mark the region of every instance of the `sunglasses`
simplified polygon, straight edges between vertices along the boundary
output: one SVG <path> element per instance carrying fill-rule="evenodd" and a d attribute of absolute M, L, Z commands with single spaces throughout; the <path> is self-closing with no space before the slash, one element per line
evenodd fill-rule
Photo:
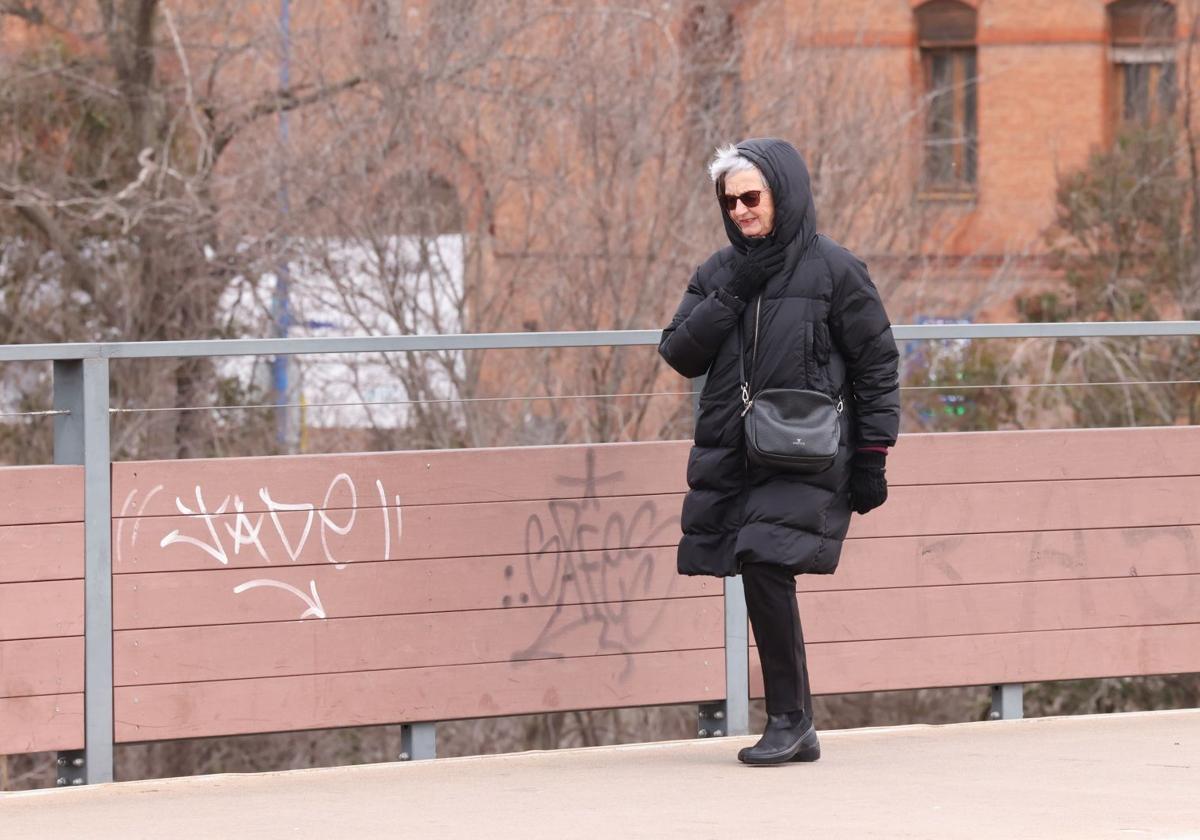
<path fill-rule="evenodd" d="M 727 194 L 720 196 L 720 201 L 724 209 L 728 212 L 732 212 L 739 201 L 747 208 L 755 208 L 759 203 L 761 194 L 767 190 L 752 190 L 736 195 L 729 195 Z"/>

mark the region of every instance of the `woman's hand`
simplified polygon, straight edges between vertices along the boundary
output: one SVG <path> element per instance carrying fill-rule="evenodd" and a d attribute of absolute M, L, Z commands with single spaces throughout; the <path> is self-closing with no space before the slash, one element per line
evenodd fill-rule
<path fill-rule="evenodd" d="M 888 490 L 885 474 L 886 452 L 871 450 L 859 450 L 855 454 L 851 464 L 850 487 L 850 502 L 852 510 L 860 514 L 864 514 L 882 505 L 887 500 Z"/>
<path fill-rule="evenodd" d="M 769 279 L 783 268 L 786 256 L 784 244 L 775 242 L 764 243 L 751 249 L 747 254 L 739 257 L 735 263 L 733 277 L 726 287 L 726 291 L 746 303 L 763 288 Z"/>

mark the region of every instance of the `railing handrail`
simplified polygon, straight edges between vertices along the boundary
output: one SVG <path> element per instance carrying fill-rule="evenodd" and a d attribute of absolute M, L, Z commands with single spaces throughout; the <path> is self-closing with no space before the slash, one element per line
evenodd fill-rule
<path fill-rule="evenodd" d="M 93 358 L 128 359 L 345 353 L 436 351 L 656 345 L 661 337 L 660 329 L 637 330 L 570 331 L 354 337 L 325 337 L 193 340 L 0 345 L 0 362 L 78 360 Z M 1129 322 L 1094 322 L 894 325 L 893 332 L 898 340 L 1176 336 L 1200 335 L 1200 321 L 1137 321 Z"/>

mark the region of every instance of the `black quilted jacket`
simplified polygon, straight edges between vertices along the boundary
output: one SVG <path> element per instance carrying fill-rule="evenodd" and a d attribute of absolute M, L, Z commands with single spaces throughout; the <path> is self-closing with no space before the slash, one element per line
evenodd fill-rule
<path fill-rule="evenodd" d="M 737 148 L 763 171 L 775 203 L 774 235 L 788 241 L 785 270 L 770 279 L 764 289 L 753 390 L 769 387 L 809 388 L 846 396 L 841 450 L 832 468 L 817 475 L 786 474 L 746 464 L 737 347 L 739 318 L 748 366 L 755 308 L 724 292 L 737 253 L 744 253 L 751 243 L 721 210 L 731 245 L 710 256 L 695 272 L 674 318 L 663 332 L 659 352 L 674 369 L 689 378 L 706 374 L 687 472 L 689 491 L 684 501 L 678 563 L 680 574 L 737 575 L 743 563 L 763 562 L 784 565 L 799 573 L 833 573 L 850 520 L 848 491 L 849 465 L 857 446 L 893 446 L 899 427 L 898 354 L 886 313 L 863 261 L 818 232 L 807 167 L 798 152 L 783 140 L 765 139 L 742 142 Z"/>

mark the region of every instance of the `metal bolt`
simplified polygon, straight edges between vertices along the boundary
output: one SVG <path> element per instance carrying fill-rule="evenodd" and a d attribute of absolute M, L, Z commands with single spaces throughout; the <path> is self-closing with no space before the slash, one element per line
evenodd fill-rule
<path fill-rule="evenodd" d="M 61 767 L 65 767 L 67 764 L 67 759 L 64 757 L 59 757 L 57 760 L 57 766 Z"/>
<path fill-rule="evenodd" d="M 399 761 L 407 761 L 411 759 L 410 754 L 406 751 L 399 753 Z"/>
<path fill-rule="evenodd" d="M 85 781 L 81 778 L 74 778 L 71 783 L 74 786 L 83 785 Z"/>
<path fill-rule="evenodd" d="M 716 729 L 712 732 L 713 737 L 722 737 L 724 733 L 721 729 Z"/>
<path fill-rule="evenodd" d="M 72 760 L 71 764 L 75 767 L 79 768 L 83 767 L 85 762 L 83 757 L 77 757 Z"/>
<path fill-rule="evenodd" d="M 713 718 L 717 720 L 722 720 L 725 716 L 725 712 L 722 710 L 716 710 L 713 714 Z"/>
<path fill-rule="evenodd" d="M 705 728 L 700 728 L 698 732 L 698 737 L 705 738 L 703 737 L 708 737 L 708 730 Z"/>
<path fill-rule="evenodd" d="M 988 720 L 998 720 L 1001 716 L 999 711 L 994 710 L 989 713 Z"/>
<path fill-rule="evenodd" d="M 56 784 L 59 786 L 66 786 L 68 783 L 66 777 L 58 777 L 56 780 Z"/>

